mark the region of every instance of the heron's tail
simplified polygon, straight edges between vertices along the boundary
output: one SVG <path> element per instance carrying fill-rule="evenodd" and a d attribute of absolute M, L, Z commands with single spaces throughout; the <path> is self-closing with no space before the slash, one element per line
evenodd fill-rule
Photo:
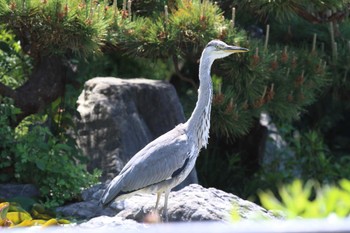
<path fill-rule="evenodd" d="M 117 176 L 110 182 L 105 190 L 102 195 L 99 201 L 99 205 L 103 207 L 105 207 L 107 206 L 115 199 L 121 194 L 124 192 L 121 192 L 122 188 L 121 176 Z"/>

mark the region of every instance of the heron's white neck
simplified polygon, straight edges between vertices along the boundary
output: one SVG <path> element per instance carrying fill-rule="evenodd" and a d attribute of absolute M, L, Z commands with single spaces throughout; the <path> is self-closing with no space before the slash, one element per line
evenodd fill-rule
<path fill-rule="evenodd" d="M 188 121 L 190 135 L 191 133 L 197 141 L 198 149 L 200 149 L 208 144 L 209 133 L 210 123 L 210 118 L 211 106 L 213 90 L 212 85 L 212 81 L 210 76 L 210 72 L 211 66 L 214 60 L 205 56 L 204 55 L 204 50 L 202 56 L 200 60 L 199 71 L 199 77 L 200 83 L 198 91 L 198 99 L 194 110 L 191 116 Z"/>

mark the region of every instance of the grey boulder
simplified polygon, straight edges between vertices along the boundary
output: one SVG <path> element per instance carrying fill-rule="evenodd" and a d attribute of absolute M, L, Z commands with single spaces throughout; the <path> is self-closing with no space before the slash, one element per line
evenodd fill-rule
<path fill-rule="evenodd" d="M 242 219 L 253 219 L 257 218 L 270 219 L 276 218 L 271 213 L 259 206 L 251 202 L 242 199 L 236 196 L 214 188 L 205 188 L 197 184 L 192 184 L 178 191 L 170 193 L 168 204 L 168 209 L 169 221 L 174 222 L 201 221 L 230 221 L 232 211 Z M 98 205 L 98 201 L 104 189 L 104 185 L 98 185 L 84 192 L 85 201 L 68 205 L 56 209 L 64 215 L 73 216 L 88 219 L 102 215 L 119 217 L 122 219 L 130 219 L 139 222 L 143 222 L 153 212 L 156 199 L 156 195 L 150 194 L 137 194 L 125 200 L 113 203 L 108 207 L 104 209 Z M 160 211 L 162 210 L 164 197 L 160 201 Z"/>
<path fill-rule="evenodd" d="M 33 185 L 31 184 L 0 184 L 0 197 L 3 198 L 8 199 L 6 198 L 21 197 L 26 197 L 31 198 L 38 197 L 40 194 L 39 190 Z"/>
<path fill-rule="evenodd" d="M 230 221 L 232 211 L 235 211 L 242 219 L 263 218 L 274 218 L 270 213 L 261 207 L 251 202 L 242 199 L 236 196 L 214 188 L 205 188 L 197 184 L 192 184 L 184 188 L 169 195 L 168 206 L 169 221 L 174 222 L 201 221 Z M 150 211 L 151 212 L 155 205 L 156 195 L 146 194 L 136 195 L 124 201 L 124 209 L 116 215 L 128 219 L 133 219 L 141 223 Z"/>

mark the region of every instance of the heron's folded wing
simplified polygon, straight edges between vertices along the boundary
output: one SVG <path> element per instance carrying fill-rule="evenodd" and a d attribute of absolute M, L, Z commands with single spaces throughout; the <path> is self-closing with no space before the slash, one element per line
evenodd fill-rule
<path fill-rule="evenodd" d="M 135 155 L 130 162 L 126 165 L 126 169 L 120 174 L 123 175 L 123 186 L 122 191 L 129 192 L 141 189 L 148 186 L 165 180 L 171 177 L 174 172 L 183 167 L 186 160 L 190 156 L 191 146 L 188 142 L 186 134 L 178 135 L 175 137 L 169 137 L 166 133 L 149 144 Z"/>

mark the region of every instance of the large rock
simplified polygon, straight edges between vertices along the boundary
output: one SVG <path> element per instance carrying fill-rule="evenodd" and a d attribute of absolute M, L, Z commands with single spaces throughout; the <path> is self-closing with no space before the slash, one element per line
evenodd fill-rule
<path fill-rule="evenodd" d="M 115 216 L 113 217 L 105 216 L 101 216 L 92 219 L 86 222 L 84 222 L 78 225 L 80 227 L 75 230 L 79 231 L 83 230 L 84 231 L 90 229 L 96 230 L 100 230 L 102 232 L 112 232 L 110 231 L 111 229 L 113 233 L 117 228 L 117 232 L 126 232 L 144 230 L 145 227 L 141 224 L 137 223 L 136 221 L 123 219 L 120 217 Z M 109 230 L 105 231 L 104 230 L 105 228 L 109 228 Z"/>
<path fill-rule="evenodd" d="M 60 213 L 64 216 L 72 216 L 78 219 L 84 219 L 84 220 L 93 218 L 99 216 L 114 216 L 123 209 L 111 208 L 104 208 L 99 205 L 99 200 L 106 186 L 105 184 L 98 184 L 83 191 L 81 196 L 82 196 L 83 201 L 70 204 L 57 208 L 56 211 Z"/>
<path fill-rule="evenodd" d="M 205 188 L 197 184 L 193 184 L 175 192 L 173 192 L 169 195 L 168 208 L 169 221 L 173 222 L 194 221 L 229 221 L 232 212 L 235 208 L 238 215 L 244 219 L 253 219 L 259 217 L 273 219 L 273 216 L 267 211 L 261 207 L 251 202 L 242 199 L 236 196 L 214 188 Z M 154 208 L 156 197 L 156 195 L 147 195 L 137 195 L 125 200 L 123 204 L 125 208 L 116 215 L 128 219 L 132 219 L 141 222 L 145 217 Z"/>
<path fill-rule="evenodd" d="M 237 215 L 244 219 L 266 218 L 270 219 L 274 218 L 271 213 L 259 206 L 251 202 L 241 199 L 236 196 L 214 188 L 205 188 L 196 184 L 192 184 L 178 191 L 169 193 L 168 209 L 169 221 L 175 222 L 192 221 L 229 221 L 232 210 L 235 209 Z M 90 189 L 85 191 L 83 196 L 85 201 L 58 208 L 57 210 L 64 215 L 88 219 L 93 217 L 102 215 L 113 216 L 123 219 L 130 219 L 142 222 L 152 211 L 154 207 L 156 199 L 156 195 L 146 194 L 142 194 L 135 195 L 123 201 L 112 203 L 110 207 L 103 209 L 97 203 L 106 185 L 97 185 Z M 163 197 L 159 205 L 163 208 Z M 106 219 L 112 221 L 111 217 Z"/>
<path fill-rule="evenodd" d="M 264 147 L 264 153 L 262 158 L 260 162 L 261 167 L 265 170 L 276 174 L 285 172 L 287 170 L 292 172 L 293 177 L 301 177 L 302 163 L 293 163 L 291 162 L 297 160 L 295 153 L 288 145 L 288 144 L 284 139 L 282 135 L 276 125 L 271 121 L 271 117 L 266 113 L 260 113 L 260 124 L 267 129 L 266 134 L 266 139 Z"/>
<path fill-rule="evenodd" d="M 91 171 L 95 168 L 102 169 L 102 181 L 111 179 L 117 175 L 130 158 L 152 140 L 173 128 L 180 123 L 185 121 L 183 110 L 173 86 L 167 82 L 144 79 L 130 79 L 128 80 L 108 77 L 102 78 L 98 77 L 90 80 L 85 83 L 84 88 L 77 102 L 79 116 L 76 123 L 77 129 L 77 142 L 85 155 L 89 157 L 90 161 L 87 168 Z M 197 183 L 197 178 L 195 169 L 182 185 L 182 187 L 191 183 Z"/>
<path fill-rule="evenodd" d="M 19 197 L 37 198 L 40 194 L 39 190 L 33 185 L 31 184 L 0 184 L 0 198 L 9 199 L 7 198 Z"/>

